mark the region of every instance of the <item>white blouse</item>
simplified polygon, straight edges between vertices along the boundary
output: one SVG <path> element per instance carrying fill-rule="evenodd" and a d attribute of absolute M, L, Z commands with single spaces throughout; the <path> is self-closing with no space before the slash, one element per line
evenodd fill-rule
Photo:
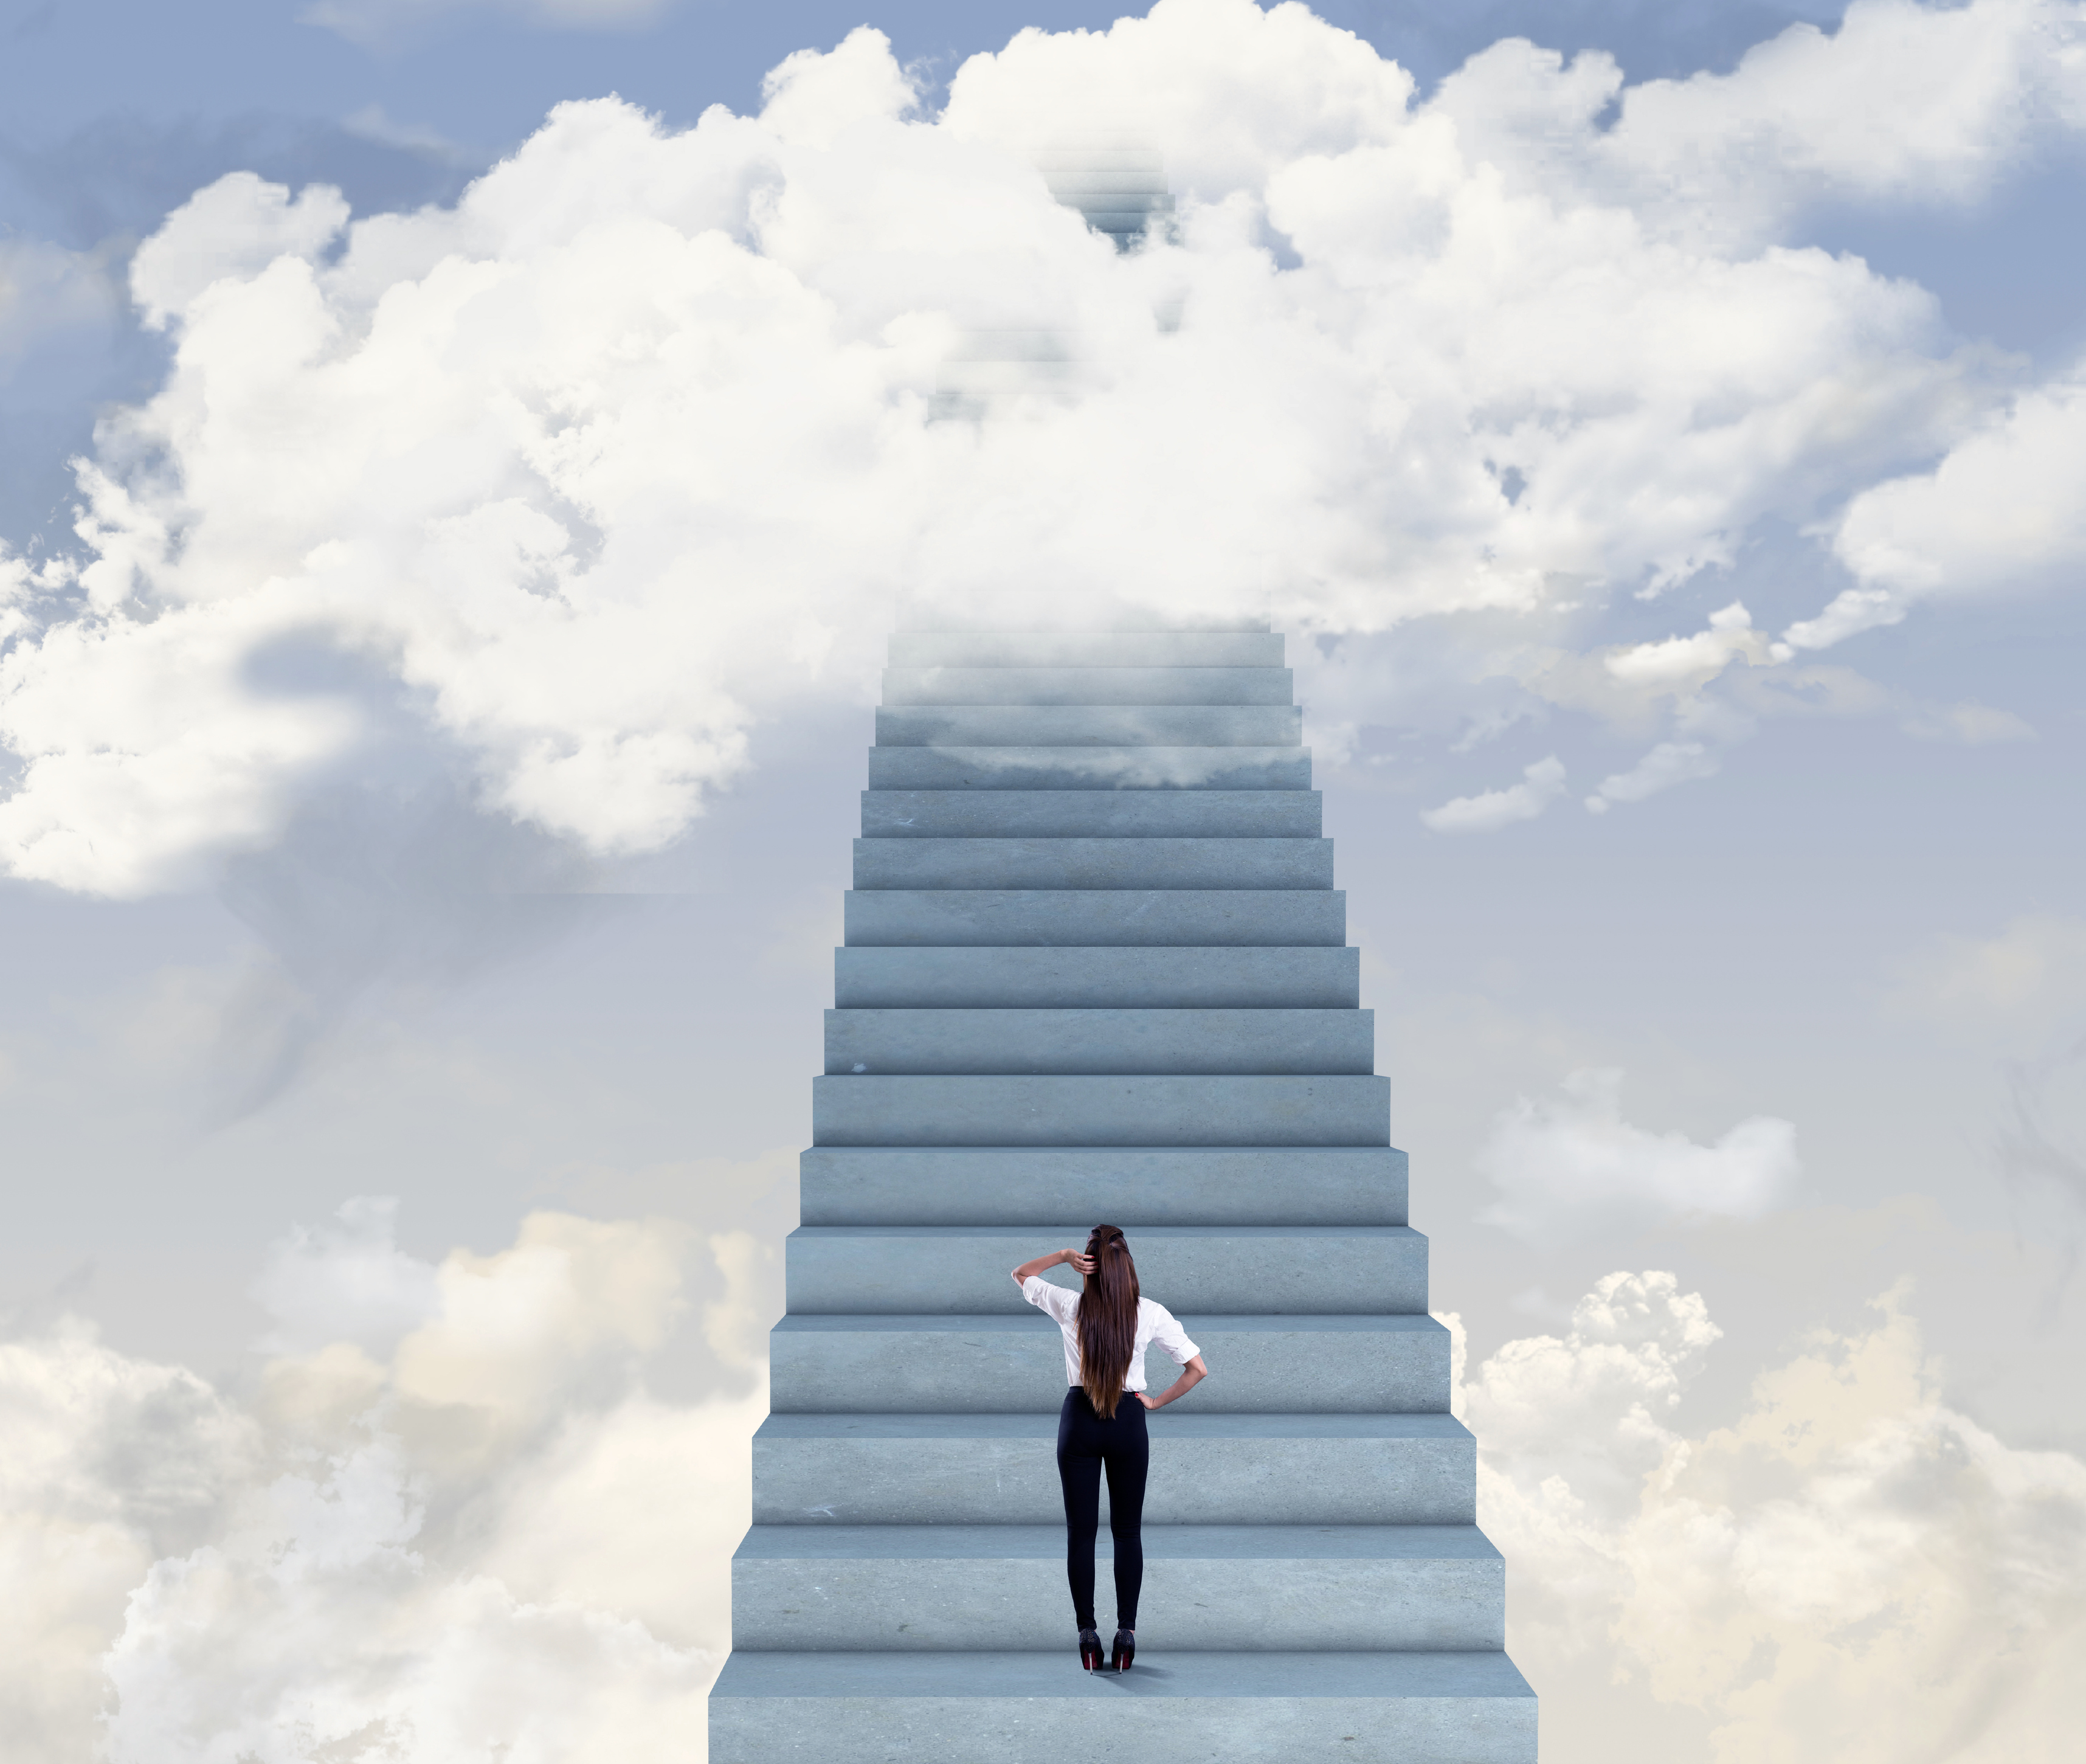
<path fill-rule="evenodd" d="M 1135 1393 L 1147 1390 L 1145 1358 L 1147 1347 L 1155 1343 L 1178 1365 L 1184 1366 L 1199 1353 L 1199 1348 L 1189 1338 L 1173 1314 L 1154 1301 L 1140 1297 L 1138 1305 L 1135 1335 L 1123 1389 Z M 1076 1386 L 1081 1383 L 1081 1361 L 1076 1319 L 1081 1295 L 1047 1281 L 1040 1276 L 1032 1276 L 1022 1284 L 1022 1294 L 1028 1302 L 1049 1314 L 1058 1323 L 1062 1335 L 1068 1385 Z"/>

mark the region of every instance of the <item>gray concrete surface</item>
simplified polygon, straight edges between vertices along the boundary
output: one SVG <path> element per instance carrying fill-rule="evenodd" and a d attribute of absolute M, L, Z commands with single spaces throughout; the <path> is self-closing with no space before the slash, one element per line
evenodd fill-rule
<path fill-rule="evenodd" d="M 1301 745 L 1301 711 L 1292 705 L 1075 705 L 884 706 L 876 711 L 876 740 L 879 746 L 949 747 L 1113 747 L 1138 746 L 1277 747 Z"/>
<path fill-rule="evenodd" d="M 1389 1147 L 1280 1148 L 938 1148 L 905 1147 L 813 1147 L 800 1155 L 801 1221 L 807 1225 L 998 1225 L 1058 1226 L 1069 1219 L 1115 1222 L 1134 1232 L 1143 1224 L 1296 1224 L 1385 1225 L 1407 1224 L 1407 1161 L 1404 1153 Z"/>
<path fill-rule="evenodd" d="M 1089 746 L 884 747 L 868 750 L 868 783 L 872 790 L 1302 790 L 1311 786 L 1311 750 L 1302 747 Z"/>
<path fill-rule="evenodd" d="M 825 1012 L 824 1063 L 828 1075 L 909 1074 L 1094 1074 L 1367 1075 L 1374 1071 L 1373 1012 L 1356 1009 L 1002 1008 L 835 1009 Z"/>
<path fill-rule="evenodd" d="M 1245 1146 L 1387 1145 L 1390 1083 L 1381 1076 L 845 1076 L 814 1077 L 813 1133 L 815 1144 Z"/>
<path fill-rule="evenodd" d="M 843 948 L 835 950 L 835 1005 L 841 1009 L 940 1008 L 1282 1008 L 1354 1009 L 1359 1006 L 1359 951 L 1350 948 L 1106 947 L 1058 948 L 968 946 L 956 948 Z"/>
<path fill-rule="evenodd" d="M 1176 1312 L 1240 1315 L 1417 1314 L 1428 1311 L 1426 1238 L 1410 1227 L 1148 1225 L 1130 1239 L 1143 1293 Z M 785 1240 L 785 1277 L 791 1314 L 1018 1314 L 1029 1308 L 1009 1276 L 1012 1268 L 1051 1250 L 1083 1244 L 1088 1226 L 1076 1221 L 1056 1226 L 801 1226 Z M 1076 1292 L 1079 1280 L 1062 1265 L 1043 1277 Z"/>
<path fill-rule="evenodd" d="M 1504 1562 L 1475 1526 L 1150 1526 L 1143 1535 L 1145 1570 L 1137 1632 L 1172 1647 L 1218 1650 L 1475 1650 L 1504 1647 Z M 758 1527 L 747 1534 L 732 1563 L 735 1644 L 756 1649 L 956 1649 L 984 1634 L 1007 1647 L 1042 1649 L 1062 1642 L 1073 1617 L 1064 1579 L 1066 1539 L 1060 1525 Z M 1096 1549 L 1099 1611 L 1112 1613 L 1111 1546 Z"/>
<path fill-rule="evenodd" d="M 862 792 L 862 837 L 892 838 L 1058 837 L 1248 837 L 1318 838 L 1322 833 L 1322 799 L 1318 792 L 1302 790 L 941 790 L 885 789 Z"/>
<path fill-rule="evenodd" d="M 845 937 L 849 947 L 1339 947 L 1345 943 L 1345 893 L 1339 889 L 1252 890 L 1030 890 L 943 889 L 849 891 L 844 896 Z"/>
<path fill-rule="evenodd" d="M 1475 1446 L 1470 1434 L 1449 1415 L 1232 1415 L 1187 1412 L 1190 1399 L 1148 1417 L 1152 1453 L 1145 1517 L 1148 1524 L 1457 1525 L 1475 1523 Z M 1056 1416 L 1053 1415 L 770 1415 L 753 1440 L 756 1523 L 771 1524 L 1062 1524 L 1062 1493 L 1055 1465 Z"/>
<path fill-rule="evenodd" d="M 710 1764 L 1056 1764 L 1087 1757 L 1113 1764 L 1531 1764 L 1537 1753 L 1537 1699 L 1501 1652 L 1236 1653 L 1143 1648 L 1127 1675 L 1086 1675 L 1063 1643 L 1049 1652 L 743 1652 L 730 1659 L 711 1696 Z"/>
<path fill-rule="evenodd" d="M 1330 840 L 1296 838 L 951 838 L 927 839 L 861 838 L 854 842 L 854 885 L 856 889 L 1279 889 L 1330 888 L 1334 849 Z"/>
<path fill-rule="evenodd" d="M 1428 1314 L 1427 1240 L 1407 1228 L 1405 1158 L 1388 1145 L 1389 1082 L 1371 1072 L 1371 1032 L 1278 637 L 1243 621 L 1202 632 L 915 633 L 893 642 L 836 981 L 786 1274 L 789 1311 L 771 1336 L 772 1412 L 752 1442 L 756 1526 L 734 1562 L 735 1648 L 711 1701 L 714 1764 L 1037 1764 L 1086 1751 L 1126 1764 L 1336 1760 L 1350 1764 L 1533 1764 L 1535 1701 L 1502 1651 L 1504 1564 L 1475 1528 L 1475 1441 L 1449 1412 L 1449 1335 Z M 1152 1446 L 1139 1668 L 1119 1681 L 1081 1675 L 1071 1649 L 1054 1434 L 1066 1387 L 1061 1334 L 1005 1277 L 1015 1262 L 1081 1241 L 1099 1217 L 1126 1228 L 1146 1293 L 1177 1311 L 1212 1368 L 1208 1382 L 1148 1421 Z M 1155 1391 L 1177 1370 L 1156 1350 L 1147 1366 Z"/>
<path fill-rule="evenodd" d="M 1065 1384 L 1062 1334 L 1055 1323 L 1030 1306 L 1028 1314 L 794 1314 L 784 1316 L 770 1336 L 771 1405 L 774 1413 L 1057 1412 Z M 1181 1313 L 1180 1321 L 1212 1372 L 1193 1395 L 1198 1412 L 1446 1413 L 1450 1398 L 1450 1337 L 1445 1327 L 1427 1315 L 1249 1316 Z M 1173 1382 L 1179 1369 L 1156 1348 L 1147 1354 L 1149 1389 L 1158 1393 Z"/>

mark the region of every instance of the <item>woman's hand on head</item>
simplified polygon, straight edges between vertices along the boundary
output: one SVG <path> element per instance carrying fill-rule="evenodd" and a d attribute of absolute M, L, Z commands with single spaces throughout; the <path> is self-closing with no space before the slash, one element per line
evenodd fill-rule
<path fill-rule="evenodd" d="M 1062 1252 L 1066 1262 L 1083 1276 L 1092 1272 L 1095 1265 L 1094 1259 L 1080 1251 L 1067 1249 Z"/>

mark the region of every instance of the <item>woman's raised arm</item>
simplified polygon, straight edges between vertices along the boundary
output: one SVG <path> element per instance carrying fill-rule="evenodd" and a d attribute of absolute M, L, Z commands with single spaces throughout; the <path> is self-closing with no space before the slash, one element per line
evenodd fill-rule
<path fill-rule="evenodd" d="M 1069 1248 L 1057 1251 L 1026 1262 L 1011 1271 L 1011 1278 L 1019 1288 L 1029 1278 L 1039 1275 L 1048 1268 L 1062 1264 L 1070 1265 L 1083 1276 L 1093 1266 L 1092 1259 L 1083 1253 Z"/>

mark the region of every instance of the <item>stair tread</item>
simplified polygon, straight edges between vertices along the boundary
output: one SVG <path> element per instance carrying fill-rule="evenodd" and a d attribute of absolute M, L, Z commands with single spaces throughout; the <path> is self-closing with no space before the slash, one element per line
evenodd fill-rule
<path fill-rule="evenodd" d="M 734 1651 L 710 1694 L 713 1700 L 737 1697 L 797 1697 L 941 1698 L 1504 1698 L 1534 1699 L 1535 1693 L 1503 1651 L 1325 1652 L 1185 1652 L 1140 1646 L 1136 1668 L 1122 1678 L 1081 1672 L 1069 1647 L 1052 1651 L 781 1652 Z"/>
<path fill-rule="evenodd" d="M 1359 1525 L 1208 1525 L 1175 1523 L 1144 1526 L 1140 1532 L 1147 1561 L 1191 1560 L 1258 1561 L 1496 1561 L 1501 1553 L 1475 1525 L 1404 1524 Z M 737 1553 L 739 1559 L 986 1560 L 1062 1560 L 1066 1544 L 1062 1524 L 756 1524 L 750 1528 Z M 1100 1557 L 1112 1557 L 1112 1540 L 1104 1530 L 1096 1546 Z"/>
<path fill-rule="evenodd" d="M 1446 1412 L 1209 1412 L 1183 1414 L 1170 1408 L 1148 1417 L 1151 1429 L 1186 1440 L 1274 1440 L 1293 1438 L 1463 1441 L 1471 1437 L 1462 1422 Z M 1055 1440 L 1058 1417 L 1054 1411 L 1009 1413 L 773 1413 L 761 1423 L 754 1437 L 771 1441 L 839 1438 L 925 1440 Z"/>
<path fill-rule="evenodd" d="M 1039 1312 L 1029 1314 L 919 1313 L 793 1314 L 782 1317 L 773 1327 L 781 1333 L 862 1332 L 931 1332 L 952 1334 L 1037 1332 L 1056 1336 L 1058 1325 Z M 1176 1316 L 1192 1338 L 1198 1331 L 1206 1333 L 1445 1333 L 1445 1326 L 1425 1314 L 1222 1314 L 1181 1311 Z"/>

